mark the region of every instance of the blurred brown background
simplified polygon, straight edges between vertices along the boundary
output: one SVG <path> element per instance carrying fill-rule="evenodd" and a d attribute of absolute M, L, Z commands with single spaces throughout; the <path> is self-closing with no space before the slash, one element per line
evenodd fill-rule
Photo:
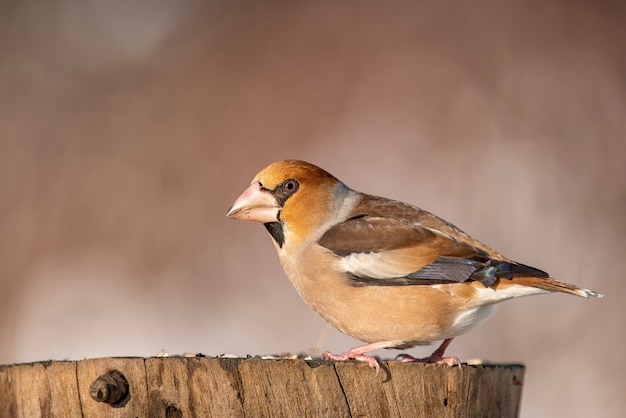
<path fill-rule="evenodd" d="M 458 339 L 449 348 L 450 355 L 527 364 L 522 416 L 624 416 L 626 311 L 623 265 L 626 246 L 626 9 L 622 2 L 572 1 L 377 2 L 123 1 L 65 1 L 60 2 L 8 1 L 0 2 L 0 364 L 51 359 L 155 355 L 158 351 L 251 354 L 342 351 L 357 343 L 327 326 L 303 304 L 283 274 L 269 237 L 260 225 L 225 220 L 225 212 L 257 171 L 278 158 L 300 158 L 320 165 L 356 189 L 413 203 L 444 217 L 507 256 L 549 271 L 556 277 L 606 293 L 605 299 L 588 301 L 560 294 L 507 302 L 490 321 Z M 428 355 L 433 347 L 411 350 L 414 355 Z"/>

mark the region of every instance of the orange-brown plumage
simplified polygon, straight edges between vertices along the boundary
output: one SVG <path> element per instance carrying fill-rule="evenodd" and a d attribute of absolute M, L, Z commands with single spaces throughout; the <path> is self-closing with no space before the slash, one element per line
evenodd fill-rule
<path fill-rule="evenodd" d="M 327 358 L 340 360 L 356 358 L 377 367 L 376 361 L 364 353 L 376 348 L 403 348 L 444 339 L 443 345 L 426 361 L 452 362 L 442 354 L 452 338 L 465 332 L 485 319 L 492 313 L 494 303 L 512 298 L 550 292 L 562 292 L 584 297 L 601 297 L 601 294 L 552 279 L 543 271 L 514 262 L 474 239 L 453 225 L 424 210 L 401 202 L 356 192 L 322 169 L 303 161 L 288 160 L 271 164 L 256 175 L 250 186 L 234 204 L 228 214 L 230 218 L 251 220 L 263 223 L 271 234 L 284 271 L 306 303 L 325 320 L 346 334 L 369 343 L 340 355 L 324 354 Z"/>

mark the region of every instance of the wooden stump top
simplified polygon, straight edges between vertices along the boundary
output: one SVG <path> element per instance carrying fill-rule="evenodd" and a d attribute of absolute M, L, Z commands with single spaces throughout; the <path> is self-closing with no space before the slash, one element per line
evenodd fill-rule
<path fill-rule="evenodd" d="M 0 366 L 0 417 L 297 417 L 490 417 L 515 417 L 519 411 L 524 371 L 523 365 L 464 365 L 458 366 L 382 361 L 379 376 L 366 364 L 354 361 L 342 362 L 291 360 L 266 360 L 255 358 L 166 357 L 162 358 L 103 358 L 78 361 L 52 361 Z"/>

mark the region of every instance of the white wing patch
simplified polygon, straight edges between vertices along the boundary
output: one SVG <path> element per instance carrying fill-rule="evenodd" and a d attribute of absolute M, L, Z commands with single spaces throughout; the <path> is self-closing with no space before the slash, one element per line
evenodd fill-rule
<path fill-rule="evenodd" d="M 410 257 L 398 252 L 390 251 L 386 252 L 354 253 L 341 258 L 341 268 L 359 277 L 368 277 L 376 279 L 396 278 L 405 276 L 415 271 L 410 262 L 406 263 Z"/>

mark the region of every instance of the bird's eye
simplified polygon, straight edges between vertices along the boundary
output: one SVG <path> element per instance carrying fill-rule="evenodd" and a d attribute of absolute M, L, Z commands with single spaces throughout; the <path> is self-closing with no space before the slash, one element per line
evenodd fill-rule
<path fill-rule="evenodd" d="M 298 182 L 294 179 L 287 179 L 283 184 L 283 189 L 288 192 L 292 193 L 296 191 L 297 190 L 299 186 Z"/>

